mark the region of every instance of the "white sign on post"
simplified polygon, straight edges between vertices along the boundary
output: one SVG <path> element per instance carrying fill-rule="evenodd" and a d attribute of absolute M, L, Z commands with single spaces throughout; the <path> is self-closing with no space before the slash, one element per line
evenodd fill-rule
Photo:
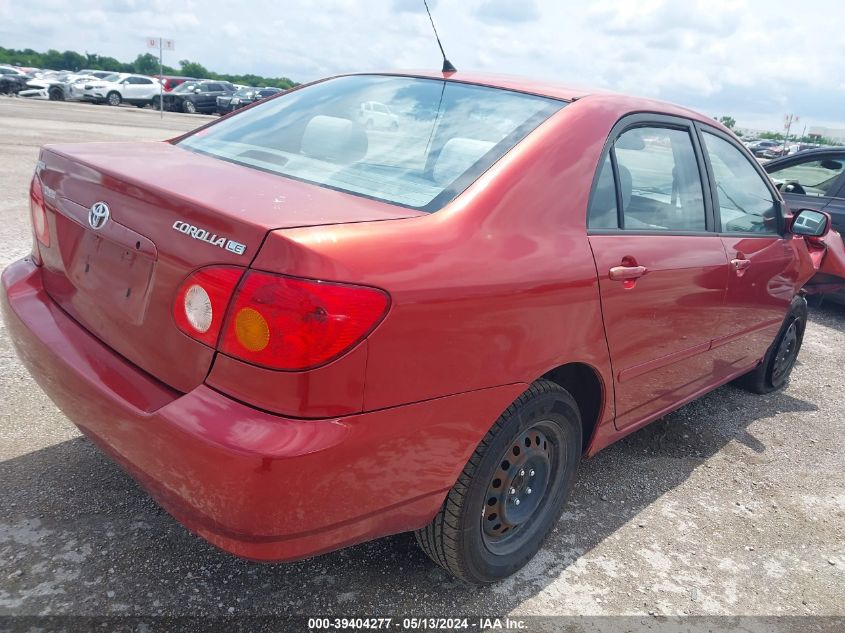
<path fill-rule="evenodd" d="M 160 116 L 163 117 L 164 106 L 163 95 L 163 86 L 164 82 L 163 75 L 163 50 L 174 51 L 175 49 L 175 41 L 170 39 L 166 39 L 159 37 L 146 38 L 147 48 L 159 50 L 159 57 L 160 71 L 159 75 L 160 91 L 158 105 L 160 112 Z"/>

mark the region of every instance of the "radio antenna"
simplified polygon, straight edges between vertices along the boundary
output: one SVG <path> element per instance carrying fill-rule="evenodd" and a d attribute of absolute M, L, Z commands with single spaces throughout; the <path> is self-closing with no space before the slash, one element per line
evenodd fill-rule
<path fill-rule="evenodd" d="M 423 0 L 430 21 L 439 47 L 443 58 L 442 73 L 449 73 L 456 72 L 456 68 L 452 64 L 447 58 L 438 34 L 432 17 L 426 0 Z"/>

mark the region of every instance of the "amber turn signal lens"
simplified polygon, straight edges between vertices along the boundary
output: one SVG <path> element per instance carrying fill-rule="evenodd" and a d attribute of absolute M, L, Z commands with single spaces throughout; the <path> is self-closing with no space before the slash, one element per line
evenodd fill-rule
<path fill-rule="evenodd" d="M 239 310 L 235 318 L 235 332 L 238 342 L 246 349 L 252 352 L 259 352 L 265 349 L 269 343 L 270 337 L 269 325 L 264 317 L 256 310 L 250 307 L 246 307 Z"/>

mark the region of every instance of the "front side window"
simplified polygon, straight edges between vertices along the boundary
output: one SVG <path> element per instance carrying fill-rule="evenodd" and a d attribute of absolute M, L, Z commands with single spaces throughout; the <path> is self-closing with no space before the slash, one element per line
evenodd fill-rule
<path fill-rule="evenodd" d="M 701 177 L 689 131 L 670 128 L 650 127 L 637 127 L 624 132 L 615 142 L 614 147 L 623 211 L 623 228 L 628 230 L 663 231 L 706 231 L 706 217 Z"/>
<path fill-rule="evenodd" d="M 709 132 L 704 132 L 702 136 L 710 161 L 715 182 L 721 227 L 721 231 L 776 234 L 778 230 L 777 216 L 778 206 L 762 175 L 754 167 L 740 150 L 727 141 Z"/>
<path fill-rule="evenodd" d="M 279 175 L 432 213 L 446 204 L 543 121 L 566 105 L 563 101 L 506 90 L 437 79 L 368 75 L 354 75 L 323 81 L 266 101 L 177 142 L 180 147 Z M 366 114 L 367 105 L 382 104 L 391 115 L 374 123 Z"/>
<path fill-rule="evenodd" d="M 776 168 L 769 172 L 772 179 L 781 191 L 810 196 L 821 197 L 830 195 L 833 186 L 845 168 L 845 153 L 844 155 L 812 160 L 807 160 L 784 167 Z"/>

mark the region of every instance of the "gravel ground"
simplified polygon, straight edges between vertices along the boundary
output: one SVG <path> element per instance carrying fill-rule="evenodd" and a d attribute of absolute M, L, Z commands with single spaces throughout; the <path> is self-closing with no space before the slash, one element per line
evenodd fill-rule
<path fill-rule="evenodd" d="M 5 331 L 0 332 L 2 399 L 0 418 L 0 614 L 151 615 L 301 614 L 520 615 L 600 614 L 655 615 L 845 615 L 845 379 L 845 308 L 831 304 L 813 308 L 800 360 L 787 389 L 767 396 L 753 396 L 728 385 L 620 442 L 584 463 L 571 503 L 545 547 L 531 564 L 512 578 L 489 588 L 466 587 L 432 565 L 406 533 L 294 564 L 264 565 L 237 560 L 191 535 L 151 501 L 132 480 L 91 445 L 47 399 L 17 361 Z M 152 110 L 0 99 L 0 267 L 28 252 L 30 241 L 26 194 L 40 143 L 85 140 L 163 139 L 207 121 L 209 117 L 167 114 L 163 121 Z"/>

